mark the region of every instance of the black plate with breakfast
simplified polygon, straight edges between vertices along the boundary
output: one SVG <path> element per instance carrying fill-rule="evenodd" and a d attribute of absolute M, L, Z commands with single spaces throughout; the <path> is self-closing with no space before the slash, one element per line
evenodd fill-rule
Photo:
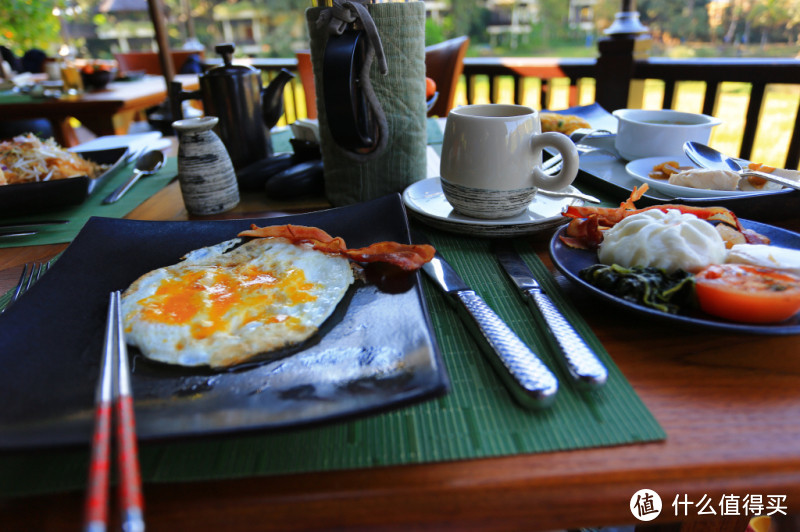
<path fill-rule="evenodd" d="M 565 276 L 585 290 L 615 305 L 643 315 L 693 326 L 736 332 L 760 334 L 800 334 L 800 234 L 765 224 L 740 218 L 724 207 L 699 207 L 677 204 L 637 208 L 631 201 L 618 208 L 579 207 L 570 209 L 564 214 L 572 220 L 556 232 L 550 243 L 550 254 L 555 265 Z"/>
<path fill-rule="evenodd" d="M 369 264 L 362 275 L 351 272 L 346 260 L 314 252 L 307 241 L 296 246 L 279 236 L 275 243 L 250 236 L 251 227 L 306 226 L 323 230 L 334 238 L 323 245 L 345 247 L 355 263 L 365 263 L 375 251 L 371 245 L 381 242 L 409 243 L 407 219 L 399 196 L 388 196 L 367 203 L 283 218 L 213 221 L 163 222 L 92 218 L 47 274 L 0 317 L 0 335 L 5 341 L 0 357 L 4 367 L 0 382 L 0 449 L 88 443 L 92 432 L 94 389 L 100 363 L 108 293 L 122 289 L 139 438 L 146 440 L 252 430 L 265 431 L 321 424 L 381 412 L 441 395 L 447 391 L 448 381 L 426 310 L 418 272 L 393 272 L 409 282 L 399 284 L 370 276 Z M 208 303 L 201 313 L 190 312 L 202 290 Z M 255 284 L 263 288 L 245 293 L 236 287 Z M 250 345 L 244 356 L 231 346 Z M 242 242 L 229 242 L 245 231 Z"/>

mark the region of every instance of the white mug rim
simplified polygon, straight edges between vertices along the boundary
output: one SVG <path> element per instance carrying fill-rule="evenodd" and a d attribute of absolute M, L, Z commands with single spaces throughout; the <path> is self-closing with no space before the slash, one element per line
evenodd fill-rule
<path fill-rule="evenodd" d="M 451 110 L 449 114 L 464 118 L 487 119 L 510 119 L 528 117 L 532 115 L 536 116 L 539 113 L 534 109 L 527 106 L 511 104 L 473 104 L 458 107 Z M 479 114 L 484 111 L 491 111 L 491 113 Z"/>

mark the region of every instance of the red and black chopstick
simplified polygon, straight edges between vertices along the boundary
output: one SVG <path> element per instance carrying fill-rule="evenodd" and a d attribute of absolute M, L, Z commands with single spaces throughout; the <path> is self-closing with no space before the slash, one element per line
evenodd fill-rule
<path fill-rule="evenodd" d="M 116 419 L 117 461 L 119 477 L 119 499 L 123 530 L 127 532 L 144 531 L 143 507 L 134 415 L 127 353 L 121 316 L 120 292 L 111 292 L 105 336 L 104 351 L 96 394 L 95 426 L 93 435 L 85 511 L 85 532 L 101 532 L 107 530 L 108 514 L 108 494 L 110 469 L 111 429 L 112 417 Z"/>

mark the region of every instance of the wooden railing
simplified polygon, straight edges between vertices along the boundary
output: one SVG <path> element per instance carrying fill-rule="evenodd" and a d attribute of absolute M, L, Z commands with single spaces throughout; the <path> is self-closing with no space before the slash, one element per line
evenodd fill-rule
<path fill-rule="evenodd" d="M 719 102 L 720 84 L 724 82 L 740 82 L 749 84 L 750 90 L 738 154 L 731 154 L 750 159 L 762 115 L 766 87 L 771 84 L 800 85 L 800 60 L 790 59 L 701 59 L 679 60 L 659 58 L 634 59 L 629 54 L 627 63 L 605 53 L 601 42 L 600 59 L 538 58 L 465 58 L 463 75 L 466 82 L 466 103 L 475 103 L 475 82 L 482 77 L 488 78 L 490 102 L 498 102 L 497 84 L 504 78 L 510 78 L 512 87 L 511 101 L 522 104 L 527 80 L 540 79 L 540 105 L 547 108 L 557 84 L 568 84 L 568 106 L 578 105 L 581 84 L 588 80 L 596 82 L 595 100 L 609 111 L 624 107 L 642 107 L 642 95 L 636 83 L 646 80 L 662 80 L 664 85 L 662 108 L 674 109 L 676 88 L 680 82 L 697 81 L 705 83 L 702 112 L 713 115 Z M 796 109 L 784 167 L 797 169 L 800 164 L 800 106 Z M 291 83 L 292 90 L 287 92 L 286 108 L 288 121 L 305 116 L 302 101 L 302 88 L 297 78 Z M 268 78 L 281 68 L 296 69 L 296 63 L 293 59 L 254 59 L 251 64 L 263 70 Z M 620 42 L 612 41 L 610 46 L 615 47 Z"/>
<path fill-rule="evenodd" d="M 770 84 L 800 84 L 800 60 L 784 59 L 716 59 L 670 60 L 659 58 L 651 58 L 645 61 L 634 62 L 634 79 L 659 79 L 664 81 L 665 87 L 662 104 L 663 108 L 673 108 L 676 82 L 685 81 L 701 81 L 706 83 L 702 112 L 708 114 L 714 114 L 718 101 L 720 84 L 724 82 L 743 82 L 751 85 L 739 154 L 741 158 L 750 159 L 755 138 L 760 123 L 766 87 Z M 797 169 L 800 162 L 800 107 L 795 114 L 794 125 L 784 167 Z"/>

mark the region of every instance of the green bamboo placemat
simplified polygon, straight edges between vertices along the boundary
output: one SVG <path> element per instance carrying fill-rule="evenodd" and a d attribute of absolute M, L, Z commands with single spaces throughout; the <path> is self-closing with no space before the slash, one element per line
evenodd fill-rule
<path fill-rule="evenodd" d="M 571 385 L 564 370 L 556 363 L 553 348 L 541 324 L 510 285 L 489 251 L 489 241 L 447 234 L 422 227 L 434 244 L 462 275 L 556 373 L 561 385 L 555 403 L 546 411 L 528 411 L 516 405 L 445 298 L 425 278 L 424 287 L 434 326 L 453 388 L 447 396 L 377 416 L 315 428 L 272 434 L 230 435 L 179 442 L 147 443 L 140 444 L 142 476 L 146 483 L 188 481 L 350 469 L 556 451 L 654 441 L 665 438 L 665 434 L 579 314 L 573 308 L 547 270 L 522 239 L 515 242 L 549 294 L 609 367 L 609 382 L 598 392 L 582 392 Z M 0 455 L 0 495 L 8 496 L 84 489 L 90 449 L 81 449 L 7 453 Z"/>

